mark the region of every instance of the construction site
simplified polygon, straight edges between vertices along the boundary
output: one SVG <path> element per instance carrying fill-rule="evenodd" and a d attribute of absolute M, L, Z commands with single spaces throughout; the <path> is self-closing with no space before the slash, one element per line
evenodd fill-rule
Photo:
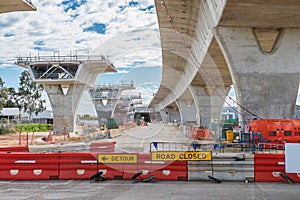
<path fill-rule="evenodd" d="M 296 186 L 300 183 L 300 119 L 295 119 L 296 103 L 299 93 L 299 62 L 300 44 L 296 42 L 300 36 L 300 3 L 292 0 L 268 0 L 262 1 L 218 0 L 200 1 L 156 0 L 147 8 L 139 7 L 139 11 L 155 14 L 159 25 L 153 30 L 159 41 L 151 42 L 150 49 L 159 44 L 161 57 L 161 79 L 156 92 L 152 93 L 154 87 L 143 88 L 144 94 L 135 91 L 142 88 L 133 80 L 122 80 L 113 84 L 96 83 L 98 75 L 115 74 L 126 69 L 126 73 L 147 63 L 137 60 L 116 66 L 105 53 L 99 52 L 80 54 L 76 51 L 62 56 L 58 50 L 51 55 L 41 55 L 17 56 L 14 66 L 23 67 L 34 84 L 42 85 L 49 100 L 52 117 L 38 119 L 44 123 L 21 124 L 22 120 L 21 111 L 28 112 L 27 105 L 15 108 L 14 114 L 1 117 L 5 125 L 1 125 L 1 134 L 4 129 L 6 134 L 0 135 L 0 171 L 1 197 L 8 199 L 180 199 L 297 199 L 300 193 Z M 37 11 L 32 3 L 25 0 L 0 1 L 0 13 L 19 11 Z M 85 22 L 80 25 L 80 34 L 94 31 L 99 37 L 112 30 L 110 24 L 96 23 L 83 29 Z M 95 110 L 96 116 L 81 119 L 78 115 L 78 107 L 83 96 L 92 102 L 87 106 Z M 115 45 L 122 58 L 128 59 L 124 41 L 115 41 L 106 48 L 112 51 Z M 130 12 L 140 6 L 139 2 L 131 1 L 124 6 L 109 4 L 101 7 L 117 6 L 117 15 L 130 7 Z M 87 4 L 77 2 L 70 7 L 65 7 L 69 2 L 64 2 L 58 6 L 65 14 Z M 8 32 L 2 34 L 6 41 L 13 41 L 19 35 Z M 45 41 L 35 40 L 28 48 L 41 49 Z M 147 35 L 143 39 L 136 37 L 131 40 L 132 44 L 146 43 Z M 80 14 L 69 15 L 65 22 L 83 18 Z M 72 41 L 81 48 L 87 39 Z M 144 95 L 151 97 L 149 104 L 143 104 Z M 136 51 L 141 45 L 133 51 L 129 46 L 128 51 L 139 57 Z M 139 79 L 145 79 L 149 76 L 144 71 Z M 146 57 L 156 61 L 148 51 Z M 233 88 L 235 98 L 229 95 Z M 29 118 L 33 122 L 32 111 Z M 1 89 L 4 84 L 1 79 Z M 92 39 L 95 35 L 86 38 Z"/>

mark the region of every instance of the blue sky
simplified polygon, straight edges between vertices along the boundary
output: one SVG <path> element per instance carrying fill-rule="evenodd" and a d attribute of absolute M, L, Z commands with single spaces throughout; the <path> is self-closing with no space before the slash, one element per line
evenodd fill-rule
<path fill-rule="evenodd" d="M 95 83 L 96 84 L 106 83 L 110 82 L 114 83 L 126 79 L 134 79 L 136 89 L 133 93 L 141 93 L 145 95 L 145 103 L 149 103 L 151 96 L 158 88 L 161 77 L 161 53 L 158 26 L 154 0 L 109 0 L 105 1 L 93 0 L 32 0 L 33 5 L 37 6 L 37 11 L 29 12 L 14 12 L 1 14 L 0 27 L 0 76 L 5 82 L 5 86 L 10 87 L 18 87 L 20 73 L 25 69 L 12 64 L 16 61 L 16 56 L 51 55 L 56 51 L 60 51 L 60 55 L 68 55 L 75 52 L 79 54 L 88 54 L 99 53 L 107 55 L 117 68 L 118 72 L 114 74 L 99 75 Z M 83 108 L 79 105 L 79 112 L 91 102 L 82 102 Z M 143 87 L 152 83 L 157 88 Z M 145 74 L 146 70 L 147 78 L 138 74 Z M 85 97 L 82 101 L 89 101 Z"/>
<path fill-rule="evenodd" d="M 148 103 L 157 89 L 161 78 L 161 68 L 162 60 L 158 26 L 154 0 L 108 0 L 104 1 L 94 0 L 32 0 L 32 3 L 37 7 L 37 11 L 29 12 L 14 12 L 1 14 L 0 27 L 0 76 L 5 82 L 5 86 L 12 87 L 18 87 L 19 76 L 23 68 L 13 65 L 16 60 L 16 56 L 41 55 L 53 55 L 53 51 L 59 51 L 61 56 L 76 52 L 79 54 L 97 54 L 99 53 L 107 55 L 117 68 L 118 72 L 114 74 L 99 75 L 95 84 L 108 83 L 115 83 L 122 80 L 128 81 L 133 80 L 136 84 L 136 89 L 133 93 L 142 93 L 145 99 L 144 103 Z M 79 112 L 85 112 L 87 107 L 90 108 L 91 101 L 86 93 L 79 108 Z M 229 96 L 234 97 L 234 91 L 231 91 Z M 87 112 L 94 113 L 96 112 L 92 109 Z M 296 103 L 300 104 L 299 96 Z M 147 87 L 151 84 L 156 87 Z"/>

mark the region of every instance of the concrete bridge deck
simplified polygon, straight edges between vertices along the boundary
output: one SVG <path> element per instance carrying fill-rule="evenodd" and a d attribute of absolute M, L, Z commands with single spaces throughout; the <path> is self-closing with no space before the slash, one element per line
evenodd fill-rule
<path fill-rule="evenodd" d="M 211 120 L 219 118 L 221 109 L 226 99 L 230 86 L 234 85 L 237 97 L 238 113 L 242 122 L 246 122 L 254 118 L 277 119 L 293 117 L 299 83 L 299 68 L 297 67 L 299 50 L 299 41 L 300 16 L 299 12 L 300 6 L 299 1 L 291 0 L 215 0 L 203 1 L 155 0 L 161 37 L 163 61 L 163 68 L 161 85 L 150 105 L 158 111 L 164 111 L 166 118 L 183 122 L 191 121 L 209 128 Z"/>

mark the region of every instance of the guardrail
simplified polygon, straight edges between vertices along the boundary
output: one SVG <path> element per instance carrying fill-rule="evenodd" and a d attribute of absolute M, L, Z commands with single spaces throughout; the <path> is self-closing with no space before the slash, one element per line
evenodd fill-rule
<path fill-rule="evenodd" d="M 151 142 L 150 145 L 150 152 L 155 151 L 187 151 L 194 150 L 197 149 L 192 147 L 192 143 L 185 143 L 167 142 Z"/>
<path fill-rule="evenodd" d="M 34 62 L 79 62 L 98 61 L 103 61 L 108 63 L 112 66 L 114 65 L 109 61 L 107 56 L 101 55 L 68 55 L 66 56 L 54 55 L 52 56 L 29 56 L 25 57 L 19 56 L 18 55 L 16 63 L 19 64 L 28 64 Z"/>

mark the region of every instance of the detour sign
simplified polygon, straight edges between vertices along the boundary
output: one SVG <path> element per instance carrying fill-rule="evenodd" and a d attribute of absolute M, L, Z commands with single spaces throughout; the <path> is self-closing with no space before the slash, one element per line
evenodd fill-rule
<path fill-rule="evenodd" d="M 152 152 L 151 157 L 152 160 L 155 161 L 169 161 L 173 160 L 184 161 L 199 161 L 204 160 L 209 161 L 212 159 L 211 152 L 201 152 L 192 151 L 188 152 Z"/>
<path fill-rule="evenodd" d="M 98 154 L 98 163 L 110 163 L 114 164 L 133 163 L 137 163 L 138 156 L 136 155 L 138 154 Z"/>

